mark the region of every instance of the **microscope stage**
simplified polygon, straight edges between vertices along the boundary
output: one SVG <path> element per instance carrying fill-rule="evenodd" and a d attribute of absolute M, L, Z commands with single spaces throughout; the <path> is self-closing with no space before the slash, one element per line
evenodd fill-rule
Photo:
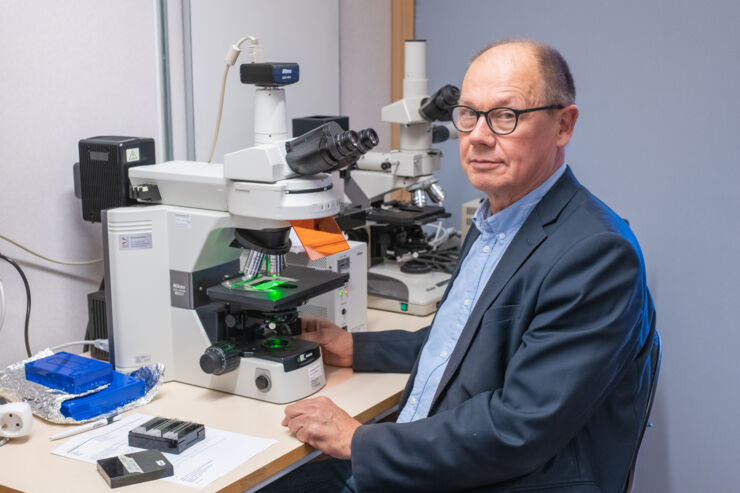
<path fill-rule="evenodd" d="M 249 280 L 233 278 L 223 283 L 207 288 L 207 294 L 212 300 L 236 303 L 247 309 L 269 312 L 289 309 L 297 307 L 309 299 L 331 290 L 342 287 L 349 277 L 349 273 L 338 273 L 297 266 L 287 266 L 281 275 L 276 277 L 262 276 Z"/>
<path fill-rule="evenodd" d="M 450 217 L 450 213 L 440 206 L 427 205 L 422 207 L 417 207 L 410 203 L 406 202 L 392 201 L 379 208 L 374 206 L 367 214 L 366 220 L 378 223 L 406 226 L 421 225 L 437 220 L 437 219 Z"/>

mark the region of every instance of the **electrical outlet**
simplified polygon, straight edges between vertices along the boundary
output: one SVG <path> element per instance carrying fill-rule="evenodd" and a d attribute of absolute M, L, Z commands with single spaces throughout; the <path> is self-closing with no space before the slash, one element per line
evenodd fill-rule
<path fill-rule="evenodd" d="M 0 405 L 0 437 L 14 438 L 27 435 L 31 432 L 32 422 L 32 412 L 28 403 L 23 402 Z"/>

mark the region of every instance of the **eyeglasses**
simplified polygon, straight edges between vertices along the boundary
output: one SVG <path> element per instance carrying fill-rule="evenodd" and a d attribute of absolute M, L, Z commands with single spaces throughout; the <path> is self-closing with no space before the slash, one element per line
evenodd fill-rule
<path fill-rule="evenodd" d="M 452 123 L 459 132 L 468 133 L 474 129 L 480 116 L 484 116 L 489 127 L 492 132 L 498 135 L 507 135 L 512 133 L 516 128 L 520 114 L 544 110 L 557 109 L 563 109 L 564 105 L 551 105 L 520 110 L 506 107 L 499 107 L 493 108 L 487 111 L 479 111 L 465 105 L 457 105 L 452 107 Z"/>

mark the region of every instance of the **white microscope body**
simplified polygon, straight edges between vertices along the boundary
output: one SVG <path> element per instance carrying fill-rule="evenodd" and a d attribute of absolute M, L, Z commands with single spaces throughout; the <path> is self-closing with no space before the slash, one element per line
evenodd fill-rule
<path fill-rule="evenodd" d="M 412 199 L 415 205 L 422 206 L 426 203 L 424 192 L 428 193 L 433 202 L 442 202 L 445 194 L 437 184 L 432 174 L 440 169 L 441 151 L 433 148 L 434 121 L 451 119 L 446 107 L 457 103 L 459 91 L 455 86 L 446 85 L 434 95 L 429 97 L 426 69 L 426 40 L 410 40 L 405 42 L 405 74 L 403 82 L 403 98 L 382 108 L 381 117 L 383 121 L 400 124 L 400 149 L 387 152 L 369 152 L 358 159 L 357 166 L 351 173 L 352 178 L 371 202 L 381 199 L 385 194 L 397 190 L 411 187 Z M 456 138 L 457 134 L 452 124 L 436 127 L 439 134 L 447 134 L 445 138 Z M 420 183 L 417 194 L 412 187 Z"/>
<path fill-rule="evenodd" d="M 129 171 L 132 190 L 141 204 L 106 210 L 103 218 L 107 313 L 112 362 L 118 371 L 130 371 L 148 363 L 165 363 L 165 378 L 277 403 L 290 402 L 314 393 L 326 384 L 319 346 L 289 336 L 295 335 L 296 307 L 310 297 L 343 285 L 348 275 L 285 266 L 284 255 L 289 247 L 290 220 L 326 218 L 340 212 L 341 192 L 332 186 L 330 171 L 353 163 L 362 152 L 356 149 L 356 132 L 343 132 L 337 124 L 325 125 L 295 139 L 288 140 L 284 92 L 280 87 L 266 85 L 258 88 L 255 121 L 255 146 L 224 155 L 224 164 L 178 161 L 133 167 Z"/>
<path fill-rule="evenodd" d="M 405 74 L 403 82 L 403 98 L 382 108 L 381 117 L 384 121 L 400 124 L 400 149 L 387 152 L 369 152 L 358 159 L 356 167 L 349 171 L 341 182 L 345 197 L 344 212 L 350 217 L 359 210 L 366 211 L 366 229 L 358 237 L 368 240 L 371 265 L 368 270 L 368 307 L 424 315 L 433 313 L 451 275 L 438 269 L 411 274 L 401 263 L 433 251 L 449 237 L 453 228 L 443 228 L 439 222 L 434 241 L 429 241 L 421 226 L 450 216 L 440 205 L 446 196 L 433 174 L 440 169 L 441 151 L 432 147 L 434 143 L 457 137 L 457 132 L 451 122 L 451 107 L 458 103 L 459 89 L 450 85 L 445 86 L 429 97 L 426 70 L 426 41 L 412 40 L 405 43 Z M 387 201 L 387 194 L 405 188 L 411 195 L 411 203 Z M 427 198 L 431 199 L 432 205 L 427 205 Z M 440 126 L 433 122 L 443 122 Z"/>

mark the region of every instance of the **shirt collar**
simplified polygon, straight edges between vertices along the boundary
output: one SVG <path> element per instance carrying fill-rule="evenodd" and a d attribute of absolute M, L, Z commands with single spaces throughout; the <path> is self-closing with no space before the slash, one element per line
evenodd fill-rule
<path fill-rule="evenodd" d="M 483 236 L 504 233 L 508 235 L 518 230 L 534 208 L 566 170 L 567 166 L 565 162 L 542 184 L 514 203 L 502 210 L 494 214 L 490 214 L 490 203 L 487 197 L 480 205 L 473 216 L 473 222 Z"/>

